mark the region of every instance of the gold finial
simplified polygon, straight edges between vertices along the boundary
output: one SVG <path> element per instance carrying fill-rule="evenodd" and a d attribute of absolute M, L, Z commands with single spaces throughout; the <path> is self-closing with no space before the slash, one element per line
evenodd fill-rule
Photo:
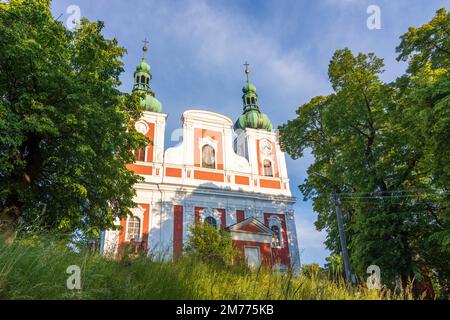
<path fill-rule="evenodd" d="M 246 68 L 245 67 L 245 71 L 247 78 L 247 82 L 249 79 L 250 70 L 249 67 L 248 69 L 249 65 L 247 61 L 244 63 L 244 65 Z"/>
<path fill-rule="evenodd" d="M 142 49 L 143 51 L 143 57 L 145 57 L 147 50 L 148 52 L 148 46 L 149 42 L 146 37 L 142 42 L 144 43 L 144 45 Z"/>

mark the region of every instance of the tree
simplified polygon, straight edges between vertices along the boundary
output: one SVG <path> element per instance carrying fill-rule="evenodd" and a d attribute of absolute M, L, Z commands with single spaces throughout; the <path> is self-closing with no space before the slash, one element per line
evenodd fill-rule
<path fill-rule="evenodd" d="M 421 194 L 425 202 L 420 209 L 432 217 L 432 221 L 413 245 L 416 251 L 420 252 L 421 268 L 426 275 L 437 274 L 442 297 L 448 297 L 450 293 L 450 192 L 449 188 L 450 174 L 450 70 L 450 13 L 444 9 L 439 9 L 431 21 L 417 28 L 413 27 L 409 28 L 408 32 L 401 36 L 401 44 L 397 47 L 398 59 L 409 63 L 406 74 L 397 80 L 395 84 L 399 91 L 398 107 L 401 111 L 400 126 L 408 135 L 408 142 L 415 150 L 419 150 L 422 156 L 417 166 L 416 179 L 409 183 L 415 183 L 419 188 L 432 190 Z"/>
<path fill-rule="evenodd" d="M 448 281 L 448 242 L 448 184 L 449 156 L 448 131 L 450 127 L 448 74 L 449 15 L 444 10 L 440 10 L 430 24 L 418 29 L 410 29 L 409 33 L 402 36 L 399 58 L 407 59 L 412 55 L 407 74 L 391 84 L 383 83 L 379 78 L 384 66 L 383 61 L 372 53 L 353 55 L 349 49 L 336 50 L 329 65 L 328 73 L 334 92 L 326 97 L 316 97 L 297 109 L 297 118 L 280 127 L 281 147 L 294 158 L 299 157 L 307 148 L 314 155 L 315 161 L 308 169 L 308 178 L 299 187 L 306 199 L 312 199 L 314 208 L 318 215 L 315 227 L 328 230 L 326 245 L 334 253 L 340 253 L 336 223 L 331 194 L 332 187 L 337 188 L 346 218 L 345 225 L 352 266 L 359 276 L 363 277 L 368 266 L 374 263 L 380 267 L 385 284 L 393 286 L 397 279 L 406 284 L 408 279 L 414 278 L 418 289 L 426 291 L 428 297 L 434 296 L 431 280 L 432 270 L 437 273 L 443 288 Z M 438 248 L 432 248 L 431 243 L 439 243 Z M 435 257 L 431 257 L 429 252 L 438 253 Z"/>
<path fill-rule="evenodd" d="M 132 151 L 146 144 L 146 138 L 134 130 L 134 121 L 140 117 L 139 96 L 123 94 L 118 90 L 119 76 L 123 70 L 120 59 L 126 52 L 115 39 L 105 39 L 102 34 L 103 22 L 92 23 L 84 18 L 76 31 L 70 31 L 52 17 L 49 0 L 13 0 L 0 4 L 0 216 L 2 223 L 0 227 L 2 236 L 12 240 L 18 227 L 27 230 L 33 227 L 70 233 L 80 229 L 86 234 L 96 235 L 101 230 L 113 227 L 114 218 L 131 214 L 129 208 L 134 206 L 132 199 L 134 195 L 133 185 L 139 178 L 126 168 L 126 164 L 134 161 Z"/>
<path fill-rule="evenodd" d="M 213 263 L 219 265 L 226 265 L 231 263 L 235 255 L 230 233 L 224 230 L 219 230 L 204 221 L 203 223 L 198 223 L 191 227 L 190 228 L 190 234 L 187 241 L 186 248 L 185 247 L 187 254 L 207 263 Z"/>

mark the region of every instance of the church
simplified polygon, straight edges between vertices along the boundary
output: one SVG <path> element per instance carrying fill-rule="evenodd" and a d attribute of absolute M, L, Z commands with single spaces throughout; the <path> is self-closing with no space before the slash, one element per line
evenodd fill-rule
<path fill-rule="evenodd" d="M 195 109 L 187 110 L 181 115 L 182 129 L 182 140 L 178 145 L 165 149 L 165 128 L 168 114 L 162 112 L 162 105 L 156 98 L 150 84 L 152 77 L 150 67 L 146 60 L 147 45 L 145 45 L 143 58 L 135 69 L 133 91 L 145 93 L 141 103 L 144 108 L 143 116 L 135 125 L 137 131 L 148 137 L 151 142 L 145 148 L 135 151 L 136 162 L 127 166 L 145 179 L 135 185 L 136 194 L 135 199 L 136 207 L 132 209 L 133 215 L 116 221 L 121 230 L 107 230 L 101 234 L 101 252 L 105 255 L 116 257 L 123 247 L 130 244 L 138 245 L 149 254 L 158 255 L 168 260 L 183 254 L 183 247 L 189 235 L 189 227 L 197 223 L 208 223 L 218 229 L 224 229 L 230 232 L 233 244 L 251 267 L 265 266 L 282 271 L 290 268 L 299 271 L 300 262 L 293 206 L 296 200 L 291 193 L 284 154 L 281 150 L 269 117 L 260 111 L 256 87 L 249 80 L 249 67 L 245 64 L 246 81 L 242 89 L 243 114 L 234 122 L 227 116 L 213 112 Z"/>

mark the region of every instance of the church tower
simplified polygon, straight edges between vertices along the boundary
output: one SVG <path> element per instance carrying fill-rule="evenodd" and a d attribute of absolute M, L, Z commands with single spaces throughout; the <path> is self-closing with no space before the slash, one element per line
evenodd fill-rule
<path fill-rule="evenodd" d="M 167 115 L 162 112 L 162 104 L 156 99 L 155 94 L 151 88 L 151 82 L 152 78 L 150 65 L 147 63 L 146 56 L 148 49 L 148 41 L 144 39 L 143 56 L 134 73 L 134 78 L 133 93 L 138 93 L 142 95 L 140 103 L 143 108 L 143 117 L 135 123 L 136 130 L 149 138 L 150 142 L 146 147 L 135 151 L 136 163 L 131 165 L 130 168 L 137 173 L 154 176 L 159 176 L 162 167 L 164 148 L 164 135 Z"/>
<path fill-rule="evenodd" d="M 243 113 L 234 124 L 234 129 L 237 136 L 234 143 L 235 152 L 249 161 L 253 175 L 262 177 L 259 181 L 259 187 L 284 190 L 290 193 L 285 158 L 279 146 L 277 134 L 272 131 L 272 123 L 268 116 L 260 111 L 256 88 L 249 80 L 250 69 L 248 63 L 245 63 L 245 72 L 247 79 L 243 87 Z"/>

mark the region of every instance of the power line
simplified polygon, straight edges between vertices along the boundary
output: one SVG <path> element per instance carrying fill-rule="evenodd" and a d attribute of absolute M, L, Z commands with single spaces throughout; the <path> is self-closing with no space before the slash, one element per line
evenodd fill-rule
<path fill-rule="evenodd" d="M 350 195 L 342 196 L 341 199 L 382 199 L 382 198 L 386 199 L 405 198 L 419 198 L 419 196 L 419 195 L 413 195 L 409 194 L 411 195 L 388 195 L 382 196 L 384 195 L 374 196 L 361 196 L 357 195 L 353 196 Z M 437 195 L 435 194 L 429 194 L 423 195 L 423 193 L 420 197 L 435 196 Z"/>
<path fill-rule="evenodd" d="M 408 193 L 423 192 L 442 193 L 450 193 L 450 191 L 444 190 L 446 191 L 442 191 L 433 189 L 415 189 L 413 190 L 396 190 L 376 191 L 356 192 L 339 192 L 340 195 L 344 195 L 348 194 L 352 195 L 357 194 L 363 194 L 378 193 L 382 194 L 387 193 Z"/>

